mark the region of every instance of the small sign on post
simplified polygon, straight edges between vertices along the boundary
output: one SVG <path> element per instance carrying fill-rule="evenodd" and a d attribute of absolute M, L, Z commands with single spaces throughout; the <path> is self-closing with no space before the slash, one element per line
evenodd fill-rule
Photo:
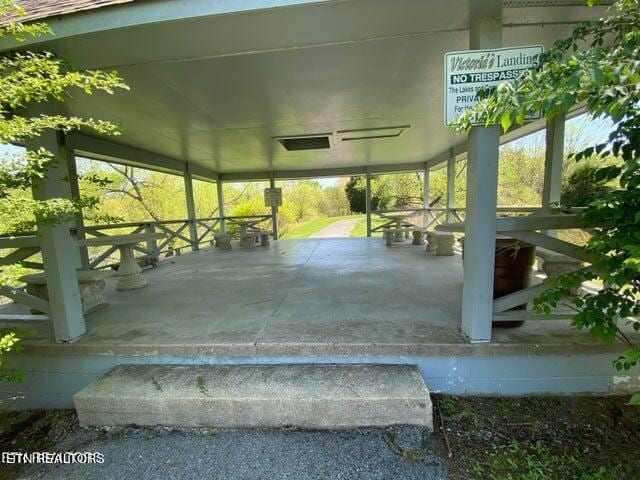
<path fill-rule="evenodd" d="M 519 47 L 455 52 L 446 53 L 444 57 L 445 87 L 444 103 L 445 119 L 445 126 L 449 125 L 452 120 L 478 103 L 477 92 L 482 89 L 497 86 L 502 83 L 514 80 L 524 71 L 538 66 L 540 57 L 544 50 L 541 45 Z M 527 120 L 540 119 L 540 114 L 528 116 Z"/>
<path fill-rule="evenodd" d="M 282 189 L 279 187 L 275 188 L 264 188 L 264 199 L 266 207 L 278 207 L 282 205 Z"/>

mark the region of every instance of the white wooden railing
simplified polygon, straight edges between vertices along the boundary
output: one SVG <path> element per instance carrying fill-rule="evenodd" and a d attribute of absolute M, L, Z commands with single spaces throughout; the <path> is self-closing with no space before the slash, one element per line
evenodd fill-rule
<path fill-rule="evenodd" d="M 501 235 L 564 255 L 585 263 L 584 268 L 588 268 L 593 259 L 583 247 L 552 236 L 545 232 L 550 231 L 595 228 L 597 225 L 586 225 L 577 212 L 583 209 L 575 208 L 566 210 L 570 213 L 530 215 L 523 217 L 497 217 L 496 222 L 496 232 Z M 543 320 L 564 320 L 572 318 L 576 312 L 558 310 L 550 315 L 539 315 L 529 310 L 509 310 L 518 306 L 532 301 L 552 286 L 545 280 L 541 283 L 500 297 L 493 300 L 493 321 Z M 464 231 L 464 223 L 446 223 L 436 226 L 436 230 L 460 233 Z"/>
<path fill-rule="evenodd" d="M 134 246 L 139 261 L 144 262 L 146 258 L 153 262 L 162 256 L 179 255 L 185 249 L 198 249 L 201 244 L 213 241 L 214 234 L 220 231 L 221 220 L 228 221 L 229 225 L 238 220 L 256 220 L 260 223 L 271 221 L 271 215 L 251 215 L 247 216 L 237 216 L 198 218 L 194 222 L 196 235 L 193 239 L 190 233 L 191 222 L 187 219 L 138 222 L 85 226 L 78 230 L 72 228 L 72 236 L 77 237 L 107 237 L 113 235 L 144 233 L 160 233 L 167 236 L 158 242 L 154 240 Z M 17 263 L 30 269 L 43 270 L 41 258 L 32 259 L 32 257 L 40 257 L 40 246 L 37 234 L 33 232 L 0 236 L 0 268 Z M 87 247 L 89 262 L 88 267 L 92 269 L 113 267 L 118 264 L 117 246 L 110 247 Z M 231 234 L 234 228 L 230 226 Z"/>
<path fill-rule="evenodd" d="M 40 241 L 36 234 L 30 233 L 28 234 L 18 234 L 11 236 L 0 237 L 0 270 L 4 267 L 18 263 L 29 268 L 42 269 L 42 263 L 28 260 L 29 258 L 40 254 Z M 50 310 L 48 301 L 30 294 L 21 289 L 7 285 L 0 285 L 0 295 L 39 311 L 48 314 Z M 36 319 L 40 320 L 49 318 L 47 316 L 39 315 L 32 316 L 28 315 L 29 319 Z"/>
<path fill-rule="evenodd" d="M 386 221 L 382 224 L 376 226 L 371 229 L 372 233 L 381 233 L 385 227 L 394 226 L 396 221 L 386 216 L 390 214 L 408 214 L 409 216 L 402 222 L 402 226 L 408 228 L 432 229 L 442 224 L 450 222 L 463 222 L 466 212 L 466 208 L 446 208 L 430 207 L 428 208 L 416 208 L 379 210 L 372 212 L 372 214 Z M 512 216 L 527 215 L 540 210 L 540 206 L 523 206 L 519 207 L 497 207 L 498 216 Z"/>

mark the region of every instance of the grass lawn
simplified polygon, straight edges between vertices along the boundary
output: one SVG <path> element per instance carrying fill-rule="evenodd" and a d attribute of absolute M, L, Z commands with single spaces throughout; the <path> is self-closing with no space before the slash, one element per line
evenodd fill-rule
<path fill-rule="evenodd" d="M 287 239 L 307 238 L 333 223 L 343 220 L 363 218 L 359 215 L 348 215 L 346 216 L 324 217 L 319 217 L 306 221 L 294 226 L 281 237 Z"/>
<path fill-rule="evenodd" d="M 362 217 L 354 226 L 350 232 L 350 237 L 366 237 L 366 217 Z M 388 220 L 383 219 L 376 217 L 372 217 L 372 228 L 382 225 L 388 221 Z M 379 233 L 373 235 L 380 235 Z"/>

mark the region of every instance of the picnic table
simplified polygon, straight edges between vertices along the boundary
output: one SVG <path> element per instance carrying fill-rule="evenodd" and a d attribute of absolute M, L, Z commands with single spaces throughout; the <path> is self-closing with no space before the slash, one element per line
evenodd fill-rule
<path fill-rule="evenodd" d="M 238 226 L 240 230 L 240 247 L 253 248 L 258 241 L 265 247 L 269 244 L 268 236 L 271 232 L 259 229 L 258 224 L 266 220 L 265 218 L 241 219 L 243 218 L 228 218 L 228 223 Z"/>
<path fill-rule="evenodd" d="M 238 226 L 240 230 L 240 235 L 245 235 L 251 230 L 257 230 L 257 224 L 265 220 L 262 218 L 257 219 L 228 219 L 227 222 Z"/>
<path fill-rule="evenodd" d="M 393 241 L 398 242 L 403 242 L 405 239 L 405 230 L 403 227 L 405 220 L 415 214 L 414 212 L 407 212 L 405 213 L 388 213 L 380 214 L 381 217 L 389 219 L 395 221 L 395 226 L 394 230 Z"/>
<path fill-rule="evenodd" d="M 113 246 L 118 248 L 120 253 L 120 263 L 117 272 L 118 281 L 116 289 L 121 291 L 138 289 L 147 286 L 147 281 L 142 274 L 142 270 L 135 259 L 134 250 L 135 245 L 141 242 L 156 240 L 165 238 L 165 234 L 155 233 L 143 233 L 139 234 L 133 234 L 106 236 L 77 240 L 76 244 L 83 247 L 96 246 Z"/>

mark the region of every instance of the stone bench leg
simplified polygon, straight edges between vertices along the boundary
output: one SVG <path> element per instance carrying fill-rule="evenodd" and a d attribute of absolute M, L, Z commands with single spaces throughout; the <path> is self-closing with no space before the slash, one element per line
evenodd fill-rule
<path fill-rule="evenodd" d="M 265 233 L 260 235 L 260 245 L 263 246 L 269 246 L 270 242 L 270 235 L 267 233 Z"/>
<path fill-rule="evenodd" d="M 435 243 L 433 239 L 433 232 L 427 232 L 425 236 L 426 244 L 426 252 L 429 253 L 433 253 L 435 250 Z"/>
<path fill-rule="evenodd" d="M 404 242 L 405 240 L 405 232 L 396 229 L 393 234 L 393 240 L 396 242 Z"/>
<path fill-rule="evenodd" d="M 433 255 L 438 256 L 453 256 L 454 254 L 455 237 L 452 233 L 438 232 L 434 232 L 429 235 L 429 244 L 426 250 Z"/>
<path fill-rule="evenodd" d="M 240 237 L 240 246 L 247 249 L 251 249 L 255 247 L 256 241 L 256 235 L 247 233 L 248 234 L 241 234 Z"/>
<path fill-rule="evenodd" d="M 578 260 L 566 257 L 566 259 L 560 260 L 543 260 L 541 270 L 546 274 L 548 278 L 555 278 L 572 273 L 582 268 L 582 263 Z M 570 292 L 574 297 L 580 295 L 580 288 L 572 288 Z"/>
<path fill-rule="evenodd" d="M 414 230 L 412 233 L 413 237 L 412 245 L 421 245 L 424 243 L 424 239 L 423 232 L 418 230 Z"/>
<path fill-rule="evenodd" d="M 232 248 L 231 241 L 231 237 L 223 237 L 225 238 L 221 238 L 217 239 L 217 247 L 221 249 L 222 250 L 231 250 Z"/>
<path fill-rule="evenodd" d="M 435 254 L 437 256 L 454 256 L 454 250 L 455 238 L 453 235 L 449 238 L 439 238 L 436 243 L 437 243 Z"/>
<path fill-rule="evenodd" d="M 383 234 L 385 240 L 386 246 L 391 246 L 393 242 L 393 233 L 388 230 L 386 230 Z"/>
<path fill-rule="evenodd" d="M 136 261 L 134 256 L 133 245 L 129 244 L 119 246 L 120 252 L 120 264 L 116 274 L 118 279 L 116 290 L 123 291 L 133 290 L 145 287 L 147 286 L 147 281 L 142 274 L 142 270 Z"/>
<path fill-rule="evenodd" d="M 79 289 L 82 308 L 82 313 L 86 315 L 105 307 L 108 305 L 105 293 L 105 287 L 106 283 L 104 279 L 100 279 L 95 281 L 79 282 Z M 35 284 L 31 283 L 27 283 L 26 288 L 26 292 L 32 295 L 43 299 L 49 301 L 49 295 L 46 283 Z M 42 312 L 31 308 L 31 313 L 36 314 L 41 314 Z"/>

